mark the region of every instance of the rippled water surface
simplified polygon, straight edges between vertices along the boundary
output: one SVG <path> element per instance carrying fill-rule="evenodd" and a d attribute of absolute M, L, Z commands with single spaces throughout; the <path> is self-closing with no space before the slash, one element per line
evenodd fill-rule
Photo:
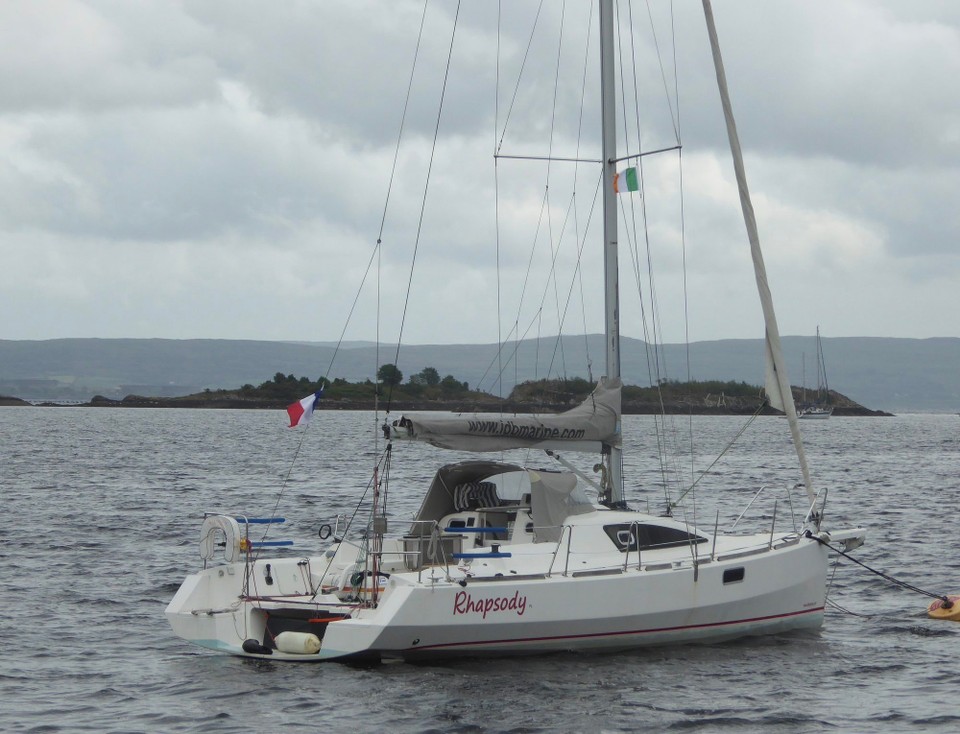
<path fill-rule="evenodd" d="M 371 667 L 266 663 L 221 656 L 192 647 L 173 636 L 162 613 L 184 576 L 199 566 L 197 542 L 201 512 L 209 509 L 271 514 L 282 486 L 279 513 L 289 518 L 284 532 L 301 555 L 315 548 L 317 527 L 339 513 L 351 511 L 363 493 L 376 455 L 370 414 L 321 412 L 307 434 L 286 429 L 280 412 L 54 408 L 2 408 L 0 412 L 0 477 L 4 514 L 0 528 L 3 664 L 0 668 L 0 731 L 185 731 L 210 732 L 339 731 L 534 732 L 573 731 L 734 731 L 739 732 L 954 731 L 960 723 L 955 667 L 960 649 L 960 624 L 926 619 L 927 598 L 899 589 L 845 560 L 834 572 L 831 593 L 825 628 L 818 634 L 793 635 L 708 646 L 663 648 L 626 654 L 553 656 L 431 665 L 387 664 Z M 934 592 L 960 592 L 960 573 L 953 549 L 960 502 L 960 417 L 910 415 L 884 419 L 836 418 L 802 425 L 817 485 L 829 488 L 828 519 L 867 526 L 869 542 L 855 555 L 872 566 Z M 769 526 L 776 499 L 778 524 L 792 522 L 784 487 L 795 479 L 785 422 L 763 417 L 713 468 L 697 489 L 696 518 L 704 525 L 728 527 L 761 486 L 768 487 L 740 525 Z M 656 509 L 662 500 L 661 478 L 689 475 L 691 460 L 661 470 L 650 418 L 625 417 L 629 501 Z M 389 512 L 397 520 L 409 519 L 438 463 L 460 457 L 417 445 L 396 447 Z M 682 443 L 697 435 L 693 466 L 702 470 L 743 425 L 741 417 L 679 420 L 672 439 Z M 798 497 L 792 514 L 803 514 Z"/>

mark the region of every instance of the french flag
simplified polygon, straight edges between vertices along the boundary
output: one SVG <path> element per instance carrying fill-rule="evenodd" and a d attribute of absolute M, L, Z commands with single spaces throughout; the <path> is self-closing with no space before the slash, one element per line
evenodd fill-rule
<path fill-rule="evenodd" d="M 323 393 L 323 386 L 321 389 L 297 402 L 290 405 L 286 409 L 290 418 L 290 427 L 307 424 L 310 420 L 316 405 L 319 401 Z"/>

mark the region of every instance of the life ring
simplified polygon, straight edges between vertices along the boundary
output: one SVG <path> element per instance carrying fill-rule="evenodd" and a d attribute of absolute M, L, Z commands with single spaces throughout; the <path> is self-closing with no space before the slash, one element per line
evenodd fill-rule
<path fill-rule="evenodd" d="M 947 607 L 944 603 L 942 599 L 935 599 L 929 606 L 927 611 L 930 618 L 937 619 L 955 621 L 960 621 L 960 596 L 956 595 L 951 595 L 946 598 L 951 602 L 951 606 Z"/>
<path fill-rule="evenodd" d="M 224 559 L 231 564 L 240 560 L 242 550 L 241 545 L 242 537 L 238 522 L 234 518 L 223 515 L 210 515 L 203 520 L 200 533 L 200 554 L 202 559 L 206 561 L 213 558 L 218 547 L 218 538 L 223 537 Z"/>

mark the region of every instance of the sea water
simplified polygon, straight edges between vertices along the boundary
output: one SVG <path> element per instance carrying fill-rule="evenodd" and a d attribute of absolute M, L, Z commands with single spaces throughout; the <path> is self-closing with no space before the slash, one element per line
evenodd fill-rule
<path fill-rule="evenodd" d="M 368 502 L 371 470 L 383 445 L 376 440 L 372 413 L 323 411 L 307 430 L 288 430 L 283 412 L 88 408 L 0 408 L 0 592 L 3 663 L 0 667 L 0 731 L 193 732 L 358 731 L 491 732 L 668 731 L 804 732 L 953 731 L 960 724 L 956 664 L 960 647 L 960 624 L 926 619 L 927 600 L 844 560 L 830 574 L 830 601 L 822 631 L 703 646 L 670 647 L 603 655 L 563 654 L 507 660 L 466 660 L 441 664 L 315 665 L 255 661 L 218 655 L 189 645 L 172 634 L 162 612 L 185 576 L 199 567 L 198 532 L 204 510 L 285 515 L 281 537 L 296 542 L 291 553 L 307 555 L 319 548 L 318 527 Z M 815 484 L 827 491 L 828 525 L 864 524 L 868 543 L 854 555 L 872 567 L 936 593 L 960 592 L 960 564 L 956 557 L 960 456 L 960 418 L 954 415 L 908 415 L 889 418 L 833 418 L 802 425 Z M 710 469 L 687 501 L 687 519 L 728 529 L 761 487 L 763 491 L 737 526 L 750 530 L 788 527 L 804 512 L 800 493 L 790 503 L 786 489 L 798 478 L 784 420 L 760 417 L 737 443 L 728 446 L 747 418 L 697 417 L 668 420 L 663 442 L 686 446 L 686 458 L 662 464 L 652 417 L 624 418 L 628 502 L 657 511 L 664 506 L 664 484 L 682 488 L 692 473 Z M 387 512 L 397 533 L 415 512 L 427 483 L 440 462 L 464 458 L 423 446 L 397 444 L 392 462 Z M 545 466 L 543 453 L 505 458 Z"/>

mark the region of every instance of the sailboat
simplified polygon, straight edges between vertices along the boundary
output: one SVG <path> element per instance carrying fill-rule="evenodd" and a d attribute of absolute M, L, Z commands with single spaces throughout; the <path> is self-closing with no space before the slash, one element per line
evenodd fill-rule
<path fill-rule="evenodd" d="M 833 414 L 833 407 L 830 403 L 829 387 L 827 381 L 826 372 L 819 327 L 817 325 L 816 334 L 816 348 L 818 381 L 816 399 L 810 402 L 806 401 L 806 390 L 804 384 L 804 399 L 798 412 L 798 417 L 802 419 L 827 419 Z"/>
<path fill-rule="evenodd" d="M 615 651 L 655 645 L 708 642 L 822 626 L 830 546 L 852 549 L 863 543 L 865 531 L 858 527 L 826 530 L 822 502 L 810 480 L 753 217 L 709 1 L 704 6 L 766 326 L 767 395 L 788 417 L 807 496 L 803 524 L 787 529 L 775 517 L 761 533 L 720 533 L 715 523 L 706 529 L 673 517 L 629 509 L 624 496 L 616 210 L 614 187 L 618 162 L 615 140 L 613 0 L 600 0 L 603 201 L 606 372 L 585 402 L 561 414 L 505 417 L 404 416 L 385 425 L 388 462 L 401 438 L 420 441 L 442 449 L 497 453 L 516 448 L 541 449 L 560 460 L 560 470 L 484 458 L 443 465 L 437 470 L 411 523 L 392 537 L 383 505 L 382 472 L 374 472 L 371 511 L 362 535 L 351 539 L 339 528 L 322 527 L 331 544 L 313 556 L 266 556 L 271 547 L 285 541 L 258 540 L 257 530 L 281 524 L 284 518 L 212 513 L 203 519 L 200 536 L 203 569 L 188 575 L 165 610 L 175 634 L 199 646 L 239 656 L 306 662 L 518 655 L 566 651 Z M 569 452 L 593 452 L 599 459 L 592 477 L 561 457 Z"/>

